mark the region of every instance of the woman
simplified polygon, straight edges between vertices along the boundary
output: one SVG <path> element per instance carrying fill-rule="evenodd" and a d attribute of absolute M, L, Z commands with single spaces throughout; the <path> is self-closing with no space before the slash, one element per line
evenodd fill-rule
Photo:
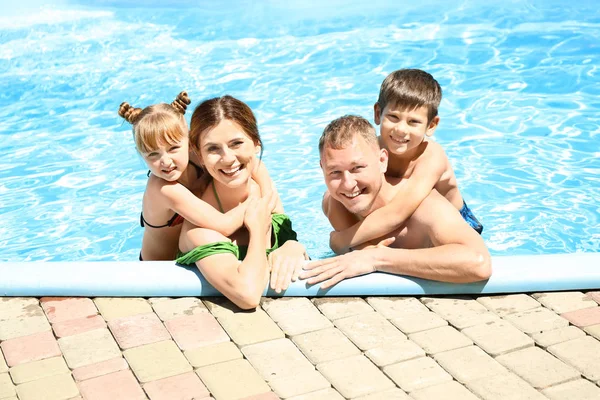
<path fill-rule="evenodd" d="M 183 264 L 196 264 L 205 278 L 218 290 L 242 309 L 251 309 L 257 307 L 271 271 L 271 287 L 277 291 L 285 290 L 290 282 L 296 279 L 307 257 L 304 246 L 298 243 L 289 218 L 284 214 L 282 205 L 275 193 L 266 194 L 261 197 L 260 188 L 252 178 L 252 172 L 262 163 L 257 155 L 262 154 L 262 145 L 254 114 L 246 104 L 230 96 L 226 96 L 205 101 L 196 107 L 191 119 L 190 144 L 199 156 L 202 167 L 210 175 L 211 181 L 200 198 L 224 214 L 248 199 L 249 203 L 244 219 L 245 227 L 228 236 L 211 229 L 197 227 L 186 221 L 182 229 L 179 245 L 181 253 L 176 262 Z"/>

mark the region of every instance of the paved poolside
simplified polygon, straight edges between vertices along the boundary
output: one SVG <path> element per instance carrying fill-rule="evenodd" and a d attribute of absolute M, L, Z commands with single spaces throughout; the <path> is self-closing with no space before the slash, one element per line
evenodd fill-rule
<path fill-rule="evenodd" d="M 542 293 L 473 297 L 386 297 L 264 298 L 258 311 L 242 312 L 224 298 L 0 298 L 0 400 L 83 399 L 87 400 L 261 399 L 452 399 L 600 399 L 600 291 Z"/>

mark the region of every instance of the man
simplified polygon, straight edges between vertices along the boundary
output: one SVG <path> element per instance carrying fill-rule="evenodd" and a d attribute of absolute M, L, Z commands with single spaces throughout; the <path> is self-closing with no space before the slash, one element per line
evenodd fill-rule
<path fill-rule="evenodd" d="M 377 243 L 365 243 L 360 250 L 335 257 L 311 262 L 305 266 L 300 278 L 307 279 L 309 284 L 323 282 L 321 288 L 331 287 L 343 279 L 378 271 L 441 281 L 461 283 L 487 280 L 491 274 L 491 261 L 489 253 L 480 235 L 465 222 L 456 208 L 434 189 L 412 215 L 401 227 L 379 239 Z M 328 190 L 323 197 L 323 211 L 336 231 L 347 228 L 390 202 L 404 182 L 402 178 L 385 177 L 388 158 L 386 149 L 380 149 L 374 128 L 363 117 L 345 116 L 332 121 L 325 129 L 319 143 L 321 165 Z"/>

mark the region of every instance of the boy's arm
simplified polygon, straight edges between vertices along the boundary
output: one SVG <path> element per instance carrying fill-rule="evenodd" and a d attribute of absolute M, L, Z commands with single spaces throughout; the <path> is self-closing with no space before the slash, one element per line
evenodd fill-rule
<path fill-rule="evenodd" d="M 421 158 L 409 178 L 404 178 L 397 188 L 397 192 L 392 201 L 385 206 L 374 211 L 363 220 L 344 230 L 332 233 L 330 240 L 330 247 L 338 254 L 346 253 L 352 248 L 369 241 L 380 238 L 401 226 L 414 212 L 422 201 L 427 197 L 441 177 L 446 168 L 448 158 L 440 147 Z"/>
<path fill-rule="evenodd" d="M 196 196 L 184 186 L 178 183 L 173 184 L 166 184 L 161 187 L 160 193 L 165 196 L 168 206 L 188 221 L 199 227 L 206 228 L 216 231 L 226 236 L 230 236 L 242 226 L 247 203 L 245 202 L 241 204 L 224 214 Z"/>
<path fill-rule="evenodd" d="M 328 219 L 334 230 L 331 234 L 334 234 L 345 229 L 347 229 L 354 225 L 358 220 L 354 215 L 347 211 L 347 209 L 339 202 L 331 197 L 327 190 L 324 194 L 322 202 L 322 208 L 323 212 Z M 336 254 L 340 254 L 332 247 L 331 248 Z"/>
<path fill-rule="evenodd" d="M 265 165 L 262 161 L 259 161 L 257 166 L 252 172 L 252 178 L 259 186 L 263 197 L 269 195 L 271 191 L 274 192 L 277 199 L 275 207 L 273 210 L 274 213 L 283 213 L 284 211 L 283 206 L 278 194 L 274 183 L 271 178 Z"/>

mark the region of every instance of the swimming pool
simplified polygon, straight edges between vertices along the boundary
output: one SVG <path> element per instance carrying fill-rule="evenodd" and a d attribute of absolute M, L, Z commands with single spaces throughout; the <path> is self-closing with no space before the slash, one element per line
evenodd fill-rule
<path fill-rule="evenodd" d="M 292 2 L 284 6 L 276 2 L 226 1 L 220 6 L 181 1 L 160 9 L 158 0 L 141 10 L 132 2 L 103 1 L 99 7 L 82 2 L 64 2 L 50 7 L 38 2 L 21 9 L 3 2 L 0 20 L 0 198 L 0 261 L 136 260 L 143 230 L 137 224 L 147 172 L 133 145 L 129 127 L 115 113 L 121 101 L 141 106 L 172 99 L 181 89 L 188 89 L 194 105 L 204 98 L 229 93 L 247 102 L 256 112 L 265 146 L 264 159 L 300 236 L 314 258 L 328 254 L 328 224 L 319 209 L 324 186 L 318 163 L 317 141 L 324 126 L 332 119 L 351 112 L 372 119 L 372 108 L 382 79 L 395 68 L 418 67 L 433 73 L 443 87 L 444 97 L 440 109 L 441 123 L 434 138 L 444 146 L 454 166 L 464 198 L 484 224 L 484 237 L 494 255 L 543 254 L 600 250 L 599 198 L 600 194 L 600 15 L 594 2 L 514 1 L 463 2 L 458 6 L 435 0 L 400 8 L 378 0 L 367 2 Z"/>

